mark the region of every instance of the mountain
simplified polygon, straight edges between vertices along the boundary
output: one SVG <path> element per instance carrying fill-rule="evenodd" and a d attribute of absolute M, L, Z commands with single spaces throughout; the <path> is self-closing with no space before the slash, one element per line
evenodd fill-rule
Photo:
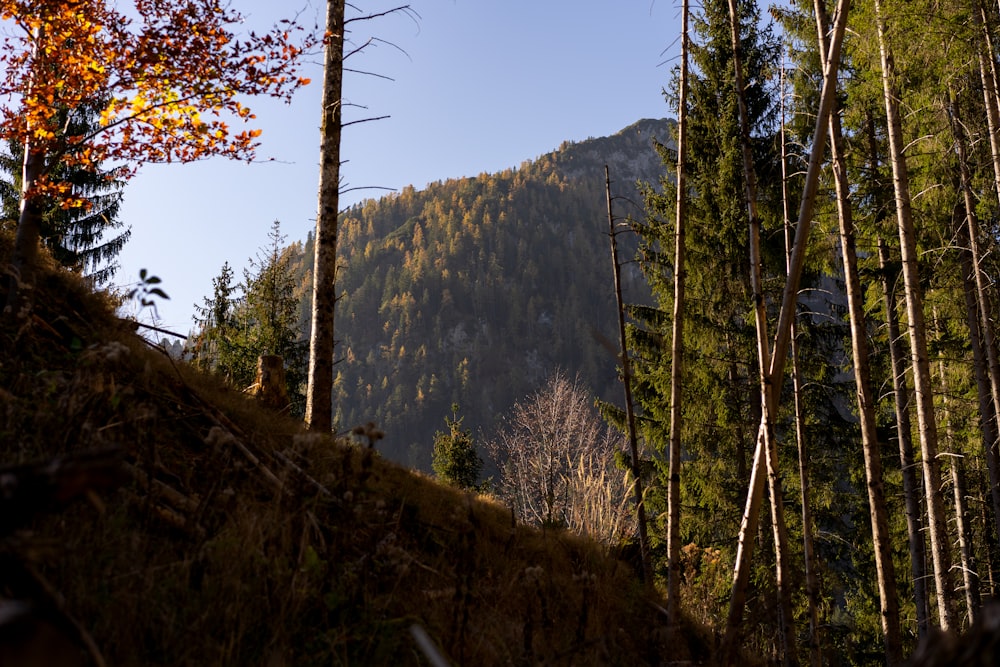
<path fill-rule="evenodd" d="M 336 330 L 340 362 L 336 367 L 335 404 L 341 429 L 374 420 L 388 434 L 380 447 L 390 459 L 429 471 L 433 436 L 457 403 L 465 425 L 476 433 L 488 433 L 514 402 L 535 391 L 557 367 L 580 378 L 599 397 L 617 401 L 621 395 L 616 366 L 618 333 L 608 230 L 604 167 L 610 167 L 616 216 L 639 215 L 637 181 L 657 183 L 664 172 L 653 139 L 671 146 L 672 120 L 641 120 L 612 136 L 564 143 L 556 150 L 503 172 L 435 182 L 420 191 L 407 186 L 401 192 L 354 206 L 341 216 L 339 243 L 341 262 Z M 624 264 L 623 284 L 628 302 L 643 301 L 645 285 L 635 264 Z M 312 238 L 305 242 L 298 271 L 305 280 L 312 268 Z M 626 233 L 619 238 L 619 260 L 630 260 L 636 247 Z"/>

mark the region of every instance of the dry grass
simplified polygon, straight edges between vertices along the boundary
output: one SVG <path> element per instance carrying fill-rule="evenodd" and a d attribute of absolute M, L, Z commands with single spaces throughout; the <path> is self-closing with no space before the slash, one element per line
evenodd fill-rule
<path fill-rule="evenodd" d="M 667 664 L 708 658 L 706 633 L 689 630 L 668 636 L 655 594 L 638 583 L 632 566 L 611 558 L 602 546 L 564 531 L 543 532 L 512 524 L 510 511 L 486 499 L 462 493 L 385 461 L 373 450 L 304 433 L 299 423 L 275 413 L 149 348 L 112 315 L 111 304 L 65 273 L 49 272 L 36 292 L 34 313 L 27 319 L 0 321 L 0 458 L 5 464 L 95 447 L 120 446 L 133 473 L 131 482 L 104 498 L 104 512 L 82 502 L 32 524 L 33 562 L 65 598 L 67 610 L 91 633 L 111 665 L 289 665 L 428 664 L 410 634 L 411 625 L 421 625 L 454 664 L 499 665 Z"/>

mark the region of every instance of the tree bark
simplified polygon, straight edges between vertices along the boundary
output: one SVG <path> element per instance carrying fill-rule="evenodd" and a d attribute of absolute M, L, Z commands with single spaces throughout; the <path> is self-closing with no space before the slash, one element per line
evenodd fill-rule
<path fill-rule="evenodd" d="M 631 364 L 627 349 L 624 304 L 621 287 L 620 268 L 618 260 L 615 224 L 613 215 L 609 168 L 606 164 L 605 169 L 609 232 L 614 273 L 614 283 L 616 298 L 621 350 L 622 375 L 625 397 L 625 404 L 631 461 L 631 467 L 636 519 L 638 528 L 640 552 L 644 581 L 651 585 L 654 581 L 649 546 L 643 487 L 631 386 Z"/>
<path fill-rule="evenodd" d="M 687 143 L 686 138 L 688 79 L 688 28 L 689 6 L 688 0 L 683 0 L 681 14 L 681 58 L 679 78 L 679 99 L 678 103 L 675 226 L 674 281 L 674 294 L 672 326 L 668 501 L 668 565 L 667 602 L 668 622 L 672 628 L 679 626 L 681 565 L 680 560 L 681 549 L 680 538 L 681 503 L 680 483 L 681 465 L 681 404 L 682 390 L 685 269 L 685 229 L 687 196 L 686 189 L 686 163 Z"/>
<path fill-rule="evenodd" d="M 327 0 L 327 7 L 320 154 L 320 172 L 315 240 L 315 254 L 312 299 L 312 313 L 305 420 L 311 430 L 328 433 L 332 428 L 332 409 L 334 350 L 334 312 L 337 299 L 336 288 L 340 169 L 340 152 L 342 125 L 342 102 L 345 0 Z"/>

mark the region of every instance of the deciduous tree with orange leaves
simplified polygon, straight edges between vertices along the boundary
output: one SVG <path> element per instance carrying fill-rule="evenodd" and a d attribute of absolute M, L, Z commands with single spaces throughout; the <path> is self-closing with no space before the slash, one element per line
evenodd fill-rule
<path fill-rule="evenodd" d="M 145 162 L 186 162 L 217 155 L 243 160 L 253 160 L 260 131 L 249 126 L 254 116 L 244 102 L 249 96 L 266 95 L 286 100 L 308 80 L 297 75 L 302 54 L 316 43 L 315 31 L 307 32 L 294 20 L 283 21 L 264 34 L 236 32 L 243 16 L 218 0 L 134 0 L 126 2 L 107 0 L 0 0 L 0 12 L 5 28 L 0 49 L 0 139 L 24 144 L 22 191 L 7 310 L 13 309 L 20 288 L 30 284 L 38 250 L 40 199 L 55 197 L 66 207 L 87 207 L 89 203 L 67 184 L 50 177 L 58 164 L 96 169 L 101 162 L 123 166 L 118 175 L 130 176 Z M 100 103 L 100 125 L 89 134 L 75 135 L 61 124 L 65 110 Z"/>

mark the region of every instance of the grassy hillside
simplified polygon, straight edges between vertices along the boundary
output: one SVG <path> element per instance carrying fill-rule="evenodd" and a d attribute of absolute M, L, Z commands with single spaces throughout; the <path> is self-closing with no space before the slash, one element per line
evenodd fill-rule
<path fill-rule="evenodd" d="M 33 292 L 34 310 L 25 317 L 0 319 L 0 463 L 7 465 L 111 448 L 121 452 L 123 483 L 93 503 L 78 501 L 58 511 L 33 515 L 18 533 L 1 538 L 2 557 L 30 574 L 13 581 L 11 567 L 3 568 L 5 597 L 25 588 L 25 577 L 48 582 L 51 591 L 38 599 L 61 600 L 66 615 L 77 620 L 110 665 L 290 665 L 429 664 L 411 635 L 414 625 L 424 629 L 453 664 L 504 665 L 664 664 L 707 657 L 710 640 L 691 627 L 668 633 L 656 593 L 638 584 L 634 569 L 594 544 L 562 531 L 541 532 L 512 524 L 510 511 L 486 499 L 461 493 L 391 463 L 364 442 L 337 441 L 304 433 L 299 423 L 272 412 L 150 347 L 113 314 L 112 305 L 66 273 L 48 270 Z M 5 265 L 11 238 L 0 237 L 0 265 Z"/>

